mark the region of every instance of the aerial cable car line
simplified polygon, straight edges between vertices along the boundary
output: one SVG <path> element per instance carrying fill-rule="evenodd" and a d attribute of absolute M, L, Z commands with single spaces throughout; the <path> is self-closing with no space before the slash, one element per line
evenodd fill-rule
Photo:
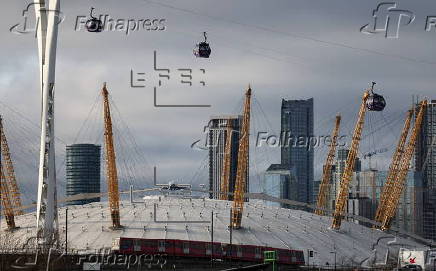
<path fill-rule="evenodd" d="M 421 64 L 436 65 L 436 62 L 432 62 L 400 55 L 385 53 L 370 49 L 353 46 L 342 43 L 335 42 L 323 40 L 284 31 L 262 26 L 249 24 L 234 20 L 211 15 L 184 8 L 174 6 L 160 2 L 157 2 L 149 0 L 142 0 L 145 2 L 167 8 L 176 10 L 219 21 L 221 21 L 246 27 L 263 31 L 264 32 L 273 33 L 294 38 L 313 42 L 321 44 L 325 46 L 330 46 L 363 52 L 375 55 L 378 55 L 391 58 L 395 58 L 411 62 L 419 63 Z"/>
<path fill-rule="evenodd" d="M 215 43 L 221 44 L 221 46 L 225 47 L 245 53 L 249 53 L 255 55 L 268 59 L 275 61 L 297 65 L 300 68 L 304 67 L 309 68 L 308 64 L 307 63 L 292 61 L 287 60 L 282 57 L 280 58 L 275 57 L 265 54 L 256 52 L 252 50 L 247 49 L 247 47 L 242 48 L 238 48 L 233 46 L 229 46 L 228 43 L 223 43 L 219 41 L 215 41 Z M 188 35 L 195 37 L 192 33 L 184 31 L 172 31 L 175 33 L 183 34 L 183 38 L 184 37 Z M 282 56 L 287 53 L 280 53 L 281 57 Z M 252 47 L 257 47 L 254 45 L 252 45 Z M 291 56 L 287 55 L 289 56 L 287 57 L 293 57 Z M 232 43 L 236 43 L 234 42 L 232 41 Z"/>

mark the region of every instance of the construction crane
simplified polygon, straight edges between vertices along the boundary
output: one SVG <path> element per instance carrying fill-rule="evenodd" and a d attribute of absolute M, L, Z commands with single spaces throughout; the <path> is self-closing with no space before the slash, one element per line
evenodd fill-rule
<path fill-rule="evenodd" d="M 221 192 L 220 197 L 221 200 L 228 200 L 229 187 L 230 179 L 231 157 L 232 134 L 232 122 L 231 124 L 232 119 L 228 118 L 226 123 L 227 127 L 226 132 L 226 141 L 224 154 L 223 161 L 223 167 L 221 177 L 221 184 L 220 188 Z"/>
<path fill-rule="evenodd" d="M 241 226 L 244 203 L 246 183 L 247 183 L 248 167 L 249 143 L 250 118 L 251 96 L 251 87 L 249 86 L 245 94 L 245 98 L 242 123 L 240 137 L 239 142 L 237 171 L 233 203 L 231 227 L 238 230 Z"/>
<path fill-rule="evenodd" d="M 400 165 L 401 159 L 404 153 L 404 149 L 409 131 L 410 130 L 411 120 L 413 116 L 413 110 L 409 110 L 407 113 L 407 116 L 395 151 L 393 156 L 387 177 L 386 182 L 383 188 L 380 198 L 379 206 L 378 206 L 374 220 L 381 223 L 386 211 L 387 206 L 386 201 L 393 189 L 396 184 L 398 174 Z"/>
<path fill-rule="evenodd" d="M 402 157 L 399 165 L 399 169 L 394 184 L 391 189 L 390 194 L 388 195 L 384 204 L 384 212 L 381 218 L 381 230 L 385 231 L 389 229 L 391 225 L 392 220 L 395 216 L 395 215 L 405 184 L 406 177 L 410 167 L 410 163 L 416 144 L 417 138 L 421 128 L 427 103 L 427 100 L 423 100 L 420 105 L 420 108 L 417 116 L 415 122 L 409 141 Z"/>
<path fill-rule="evenodd" d="M 104 111 L 104 126 L 105 130 L 104 134 L 105 138 L 106 169 L 107 176 L 108 196 L 110 210 L 112 223 L 112 229 L 116 230 L 122 228 L 120 223 L 119 200 L 118 180 L 116 164 L 114 143 L 113 139 L 112 124 L 109 101 L 109 97 L 108 91 L 106 87 L 106 83 L 104 83 L 102 91 Z"/>
<path fill-rule="evenodd" d="M 327 197 L 330 190 L 330 185 L 331 173 L 335 155 L 338 135 L 340 126 L 341 116 L 337 114 L 335 122 L 335 126 L 331 135 L 332 140 L 329 151 L 327 156 L 326 161 L 323 167 L 323 172 L 322 179 L 320 185 L 317 202 L 317 208 L 315 211 L 316 214 L 321 215 L 325 215 L 324 209 L 326 209 Z"/>
<path fill-rule="evenodd" d="M 371 111 L 382 111 L 386 104 L 384 98 L 380 95 L 373 93 L 375 82 L 373 82 L 369 90 L 366 90 L 363 95 L 361 104 L 358 115 L 358 119 L 354 130 L 351 144 L 344 171 L 341 178 L 340 189 L 336 199 L 335 209 L 333 215 L 333 219 L 331 227 L 332 229 L 339 230 L 341 225 L 343 213 L 348 200 L 349 192 L 349 184 L 352 176 L 359 147 L 367 109 Z"/>
<path fill-rule="evenodd" d="M 12 206 L 14 210 L 14 215 L 21 215 L 23 214 L 20 194 L 16 178 L 13 164 L 6 136 L 4 130 L 2 117 L 0 115 L 0 131 L 1 153 L 3 160 L 5 172 L 4 171 L 6 185 L 8 189 L 11 196 L 11 200 Z"/>

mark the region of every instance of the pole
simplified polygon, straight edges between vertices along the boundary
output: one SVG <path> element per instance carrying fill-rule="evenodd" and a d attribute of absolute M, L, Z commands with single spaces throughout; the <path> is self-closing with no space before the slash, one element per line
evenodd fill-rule
<path fill-rule="evenodd" d="M 231 206 L 230 211 L 230 224 L 229 229 L 230 245 L 230 262 L 232 262 L 232 230 L 233 226 L 232 224 L 233 220 L 232 219 L 233 211 Z"/>
<path fill-rule="evenodd" d="M 336 271 L 337 270 L 336 259 L 336 249 L 334 252 L 335 257 L 334 255 L 335 260 L 334 258 L 335 261 L 334 266 L 334 270 Z"/>
<path fill-rule="evenodd" d="M 214 249 L 214 242 L 213 244 L 214 240 L 214 213 L 212 210 L 211 215 L 211 264 L 213 268 L 213 261 L 214 261 L 213 257 Z"/>
<path fill-rule="evenodd" d="M 307 251 L 307 257 L 308 255 L 307 259 L 308 259 L 307 265 L 310 266 L 310 253 L 308 248 Z"/>
<path fill-rule="evenodd" d="M 67 256 L 68 248 L 68 206 L 65 210 L 65 253 Z"/>
<path fill-rule="evenodd" d="M 0 176 L 2 175 L 2 162 L 1 147 L 1 143 L 0 145 Z M 6 195 L 4 195 L 0 193 L 0 215 L 2 211 L 2 205 L 3 197 Z M 2 124 L 0 127 L 0 143 L 2 138 L 1 139 Z M 1 181 L 2 183 L 2 178 L 0 177 L 0 188 L 2 184 Z M 0 122 L 2 121 L 2 117 L 0 115 Z M 0 227 L 1 225 L 1 214 L 0 216 Z M 1 268 L 1 264 L 0 266 Z"/>

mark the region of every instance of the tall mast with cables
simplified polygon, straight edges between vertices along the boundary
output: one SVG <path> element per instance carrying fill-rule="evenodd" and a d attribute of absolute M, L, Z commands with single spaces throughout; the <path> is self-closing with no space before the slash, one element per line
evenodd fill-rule
<path fill-rule="evenodd" d="M 104 83 L 102 91 L 104 111 L 104 126 L 105 130 L 104 134 L 105 140 L 106 167 L 107 174 L 108 192 L 108 197 L 112 223 L 112 229 L 120 229 L 121 227 L 120 221 L 119 202 L 119 195 L 118 180 L 116 163 L 115 154 L 115 150 L 113 138 L 112 124 L 108 93 L 108 91 L 106 87 L 106 83 Z"/>
<path fill-rule="evenodd" d="M 372 82 L 370 89 L 365 91 L 362 98 L 362 101 L 358 115 L 358 119 L 354 129 L 352 140 L 344 171 L 341 178 L 340 189 L 336 199 L 335 209 L 333 215 L 333 219 L 331 228 L 336 230 L 340 229 L 344 211 L 348 200 L 349 192 L 349 184 L 351 180 L 359 147 L 367 110 L 372 111 L 383 111 L 386 105 L 384 98 L 380 95 L 373 92 L 375 82 Z"/>
<path fill-rule="evenodd" d="M 11 200 L 15 215 L 19 215 L 23 214 L 22 208 L 21 198 L 18 185 L 16 180 L 14 168 L 7 140 L 4 130 L 2 117 L 0 115 L 0 131 L 1 153 L 3 160 L 5 172 L 1 173 L 5 176 L 4 180 L 7 184 L 9 192 L 11 195 Z"/>
<path fill-rule="evenodd" d="M 6 220 L 6 223 L 9 230 L 13 230 L 16 226 L 15 225 L 14 213 L 8 186 L 4 173 L 3 162 L 3 161 L 0 157 L 0 184 L 1 206 L 3 209 L 3 214 Z M 0 139 L 3 140 L 3 129 L 2 120 L 0 117 Z M 0 145 L 1 151 L 3 151 L 3 146 Z"/>
<path fill-rule="evenodd" d="M 246 187 L 248 171 L 249 142 L 250 119 L 251 103 L 251 87 L 249 86 L 246 92 L 243 113 L 243 115 L 238 153 L 238 158 L 237 171 L 233 203 L 232 222 L 230 226 L 238 230 L 241 226 L 244 203 L 245 187 Z"/>
<path fill-rule="evenodd" d="M 11 194 L 10 196 L 9 190 L 7 184 L 5 180 L 4 170 L 2 166 L 1 169 L 1 178 L 0 182 L 1 182 L 0 186 L 1 198 L 1 203 L 3 210 L 3 214 L 6 220 L 6 225 L 7 223 L 8 230 L 12 230 L 16 228 L 15 222 L 14 211 L 12 205 Z"/>
<path fill-rule="evenodd" d="M 226 139 L 223 161 L 223 167 L 221 177 L 221 184 L 220 188 L 221 192 L 220 197 L 221 200 L 228 200 L 229 187 L 230 179 L 231 157 L 232 135 L 232 122 L 231 124 L 232 119 L 228 118 L 227 120 Z"/>
<path fill-rule="evenodd" d="M 334 209 L 333 219 L 331 227 L 333 229 L 340 229 L 343 213 L 348 199 L 349 189 L 349 185 L 352 175 L 354 169 L 355 161 L 359 147 L 362 132 L 367 108 L 366 102 L 370 94 L 368 90 L 364 92 L 362 97 L 362 101 L 358 115 L 358 120 L 357 120 L 353 134 L 350 150 L 348 154 L 346 162 L 344 171 L 341 178 L 340 189 L 336 199 L 335 210 Z M 373 83 L 372 89 L 375 83 Z"/>
<path fill-rule="evenodd" d="M 398 144 L 393 156 L 387 177 L 385 185 L 383 186 L 383 190 L 380 197 L 380 202 L 378 207 L 376 213 L 374 220 L 381 223 L 387 209 L 386 201 L 389 196 L 394 188 L 396 184 L 397 178 L 399 171 L 400 163 L 403 155 L 407 137 L 409 132 L 412 116 L 413 118 L 413 110 L 409 110 L 402 130 Z"/>
<path fill-rule="evenodd" d="M 326 161 L 323 167 L 323 172 L 322 179 L 320 185 L 317 202 L 317 208 L 315 211 L 316 214 L 321 215 L 325 215 L 324 209 L 326 208 L 327 198 L 330 188 L 331 171 L 332 171 L 333 162 L 336 150 L 337 140 L 340 125 L 341 117 L 340 115 L 336 115 L 335 126 L 332 133 L 332 140 L 329 151 L 327 156 Z"/>
<path fill-rule="evenodd" d="M 38 185 L 37 218 L 37 233 L 38 247 L 45 249 L 58 243 L 58 224 L 57 201 L 55 155 L 54 116 L 54 108 L 55 72 L 57 41 L 60 7 L 59 0 L 34 0 L 37 25 L 37 34 L 39 58 L 41 102 L 42 107 L 41 112 L 41 136 Z"/>
<path fill-rule="evenodd" d="M 409 141 L 400 162 L 398 173 L 396 177 L 396 181 L 391 189 L 390 194 L 386 197 L 385 206 L 385 210 L 381 219 L 381 230 L 387 230 L 390 228 L 392 220 L 395 216 L 399 201 L 403 191 L 405 184 L 405 180 L 410 167 L 410 161 L 412 157 L 416 144 L 417 139 L 421 128 L 427 103 L 427 100 L 423 100 L 420 105 L 420 108 L 417 116 L 415 122 Z"/>

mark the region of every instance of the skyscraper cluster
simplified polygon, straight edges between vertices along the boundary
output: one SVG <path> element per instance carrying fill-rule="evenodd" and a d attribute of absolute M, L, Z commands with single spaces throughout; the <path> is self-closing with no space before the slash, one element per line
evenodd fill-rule
<path fill-rule="evenodd" d="M 427 106 L 423 124 L 418 139 L 415 155 L 414 165 L 406 177 L 406 184 L 392 225 L 403 230 L 420 235 L 428 239 L 436 240 L 436 100 L 432 100 Z M 264 173 L 263 192 L 269 195 L 280 198 L 294 200 L 307 203 L 314 203 L 317 197 L 319 181 L 314 180 L 314 169 L 313 150 L 308 146 L 303 147 L 291 144 L 283 144 L 281 148 L 281 164 L 272 164 Z M 387 172 L 374 169 L 362 170 L 361 161 L 357 158 L 354 169 L 346 211 L 349 213 L 373 219 L 379 202 L 381 193 L 386 180 Z M 281 115 L 281 134 L 286 133 L 291 135 L 308 137 L 313 136 L 313 99 L 306 100 L 282 100 Z M 327 209 L 334 209 L 336 196 L 338 192 L 342 174 L 344 170 L 349 150 L 342 147 L 337 150 L 330 181 L 330 188 L 327 205 Z M 270 204 L 287 208 L 286 204 L 270 203 Z"/>
<path fill-rule="evenodd" d="M 406 177 L 406 184 L 393 222 L 394 226 L 406 231 L 420 235 L 428 239 L 436 240 L 436 100 L 432 100 L 427 106 L 423 124 L 419 135 L 415 153 L 414 165 Z M 271 164 L 264 173 L 261 185 L 262 192 L 274 197 L 312 204 L 316 201 L 318 192 L 319 180 L 314 180 L 314 149 L 308 144 L 287 144 L 281 141 L 280 148 L 281 158 L 279 164 Z M 235 183 L 241 119 L 240 115 L 212 116 L 209 125 L 209 181 L 211 198 L 219 198 L 223 162 L 224 150 L 227 140 L 231 140 L 231 165 L 229 183 L 229 192 L 233 192 Z M 351 214 L 373 219 L 379 203 L 388 172 L 371 168 L 363 170 L 361 164 L 361 160 L 357 158 L 354 167 L 354 171 L 350 185 L 349 198 L 346 207 L 346 212 Z M 305 100 L 281 100 L 281 124 L 280 135 L 286 135 L 286 138 L 302 138 L 307 139 L 314 138 L 314 102 L 312 98 Z M 345 146 L 341 146 L 337 149 L 330 179 L 330 188 L 327 198 L 327 209 L 333 210 L 349 151 Z M 289 208 L 288 204 L 272 202 L 267 205 Z M 228 136 L 226 130 L 230 124 L 233 132 Z"/>

